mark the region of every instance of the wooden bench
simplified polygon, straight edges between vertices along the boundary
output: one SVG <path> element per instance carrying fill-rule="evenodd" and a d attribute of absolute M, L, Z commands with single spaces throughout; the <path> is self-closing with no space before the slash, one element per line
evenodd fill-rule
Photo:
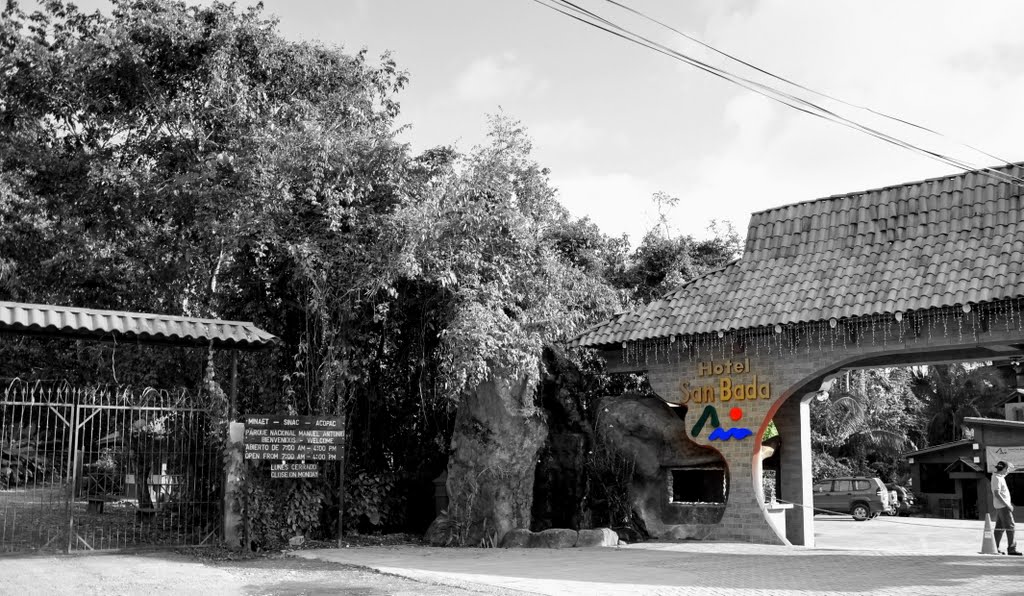
<path fill-rule="evenodd" d="M 117 501 L 117 498 L 109 495 L 92 495 L 87 497 L 87 512 L 90 513 L 102 514 L 104 510 L 104 504 L 107 502 Z"/>

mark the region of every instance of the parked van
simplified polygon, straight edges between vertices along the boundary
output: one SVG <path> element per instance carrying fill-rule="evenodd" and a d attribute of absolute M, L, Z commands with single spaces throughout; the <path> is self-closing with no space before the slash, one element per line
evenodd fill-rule
<path fill-rule="evenodd" d="M 856 521 L 864 521 L 876 517 L 881 513 L 893 510 L 889 491 L 878 477 L 841 477 L 843 478 L 823 479 L 813 484 L 813 497 L 815 513 L 849 513 Z"/>

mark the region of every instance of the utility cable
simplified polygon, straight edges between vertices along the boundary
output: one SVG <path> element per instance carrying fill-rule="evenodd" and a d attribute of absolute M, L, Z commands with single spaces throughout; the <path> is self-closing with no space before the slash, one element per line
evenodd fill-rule
<path fill-rule="evenodd" d="M 859 131 L 884 141 L 918 153 L 963 170 L 974 170 L 987 171 L 992 177 L 1003 181 L 1017 184 L 1024 183 L 1024 180 L 994 169 L 980 167 L 974 164 L 922 148 L 839 115 L 823 107 L 786 92 L 719 68 L 667 47 L 629 30 L 603 17 L 568 0 L 547 0 L 569 8 L 567 10 L 535 0 L 543 5 L 584 23 L 691 65 L 795 109 Z M 579 16 L 581 14 L 598 22 L 596 23 Z"/>
<path fill-rule="evenodd" d="M 983 168 L 962 160 L 923 148 L 840 115 L 826 108 L 792 94 L 717 67 L 680 52 L 627 29 L 603 17 L 568 0 L 533 0 L 539 4 L 590 26 L 687 64 L 797 110 L 859 131 L 891 144 L 901 147 L 960 169 L 985 171 L 992 177 L 1004 182 L 1022 184 L 1024 179 L 990 168 Z"/>
<path fill-rule="evenodd" d="M 637 37 L 630 41 L 658 51 L 707 71 L 708 68 L 713 69 L 723 78 L 797 110 L 858 130 L 884 141 L 918 153 L 963 170 L 975 170 L 988 172 L 990 176 L 999 180 L 1016 184 L 1024 183 L 1024 179 L 1019 178 L 990 167 L 981 167 L 975 164 L 922 148 L 847 118 L 814 103 L 781 90 L 702 62 L 626 29 L 595 13 L 579 6 L 568 0 L 550 0 L 570 7 L 624 33 Z M 751 84 L 759 89 L 751 89 Z M 795 102 L 802 105 L 795 105 L 789 102 Z"/>
<path fill-rule="evenodd" d="M 912 127 L 936 136 L 952 141 L 1008 166 L 1014 166 L 1010 161 L 987 152 L 979 148 L 935 130 L 898 117 L 893 116 L 869 107 L 856 104 L 806 86 L 766 70 L 733 55 L 718 49 L 711 45 L 629 6 L 615 0 L 604 0 L 609 3 L 677 34 L 717 54 L 777 80 L 788 84 L 805 91 L 850 107 L 868 112 L 889 120 Z"/>

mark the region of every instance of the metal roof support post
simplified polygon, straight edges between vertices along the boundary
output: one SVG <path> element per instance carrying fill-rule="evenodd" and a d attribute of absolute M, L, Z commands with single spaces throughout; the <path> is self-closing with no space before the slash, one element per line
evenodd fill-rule
<path fill-rule="evenodd" d="M 237 471 L 240 466 L 244 465 L 241 454 L 237 451 L 243 439 L 242 425 L 235 422 L 237 415 L 237 400 L 238 350 L 234 348 L 231 352 L 231 366 L 229 396 L 228 419 L 229 434 L 228 439 L 228 447 L 225 451 L 223 462 L 224 468 L 224 478 L 222 494 L 223 505 L 222 509 L 223 535 L 226 546 L 234 551 L 241 547 L 238 532 L 239 513 L 236 509 L 233 497 L 239 483 Z"/>
<path fill-rule="evenodd" d="M 231 370 L 230 383 L 229 406 L 228 416 L 229 422 L 234 421 L 237 416 L 237 398 L 238 376 L 238 350 L 234 348 L 231 352 Z"/>

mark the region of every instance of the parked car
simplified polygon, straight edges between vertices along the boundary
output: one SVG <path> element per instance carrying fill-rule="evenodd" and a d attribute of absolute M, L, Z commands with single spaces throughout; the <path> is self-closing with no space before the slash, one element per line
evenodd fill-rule
<path fill-rule="evenodd" d="M 894 515 L 907 516 L 921 512 L 921 506 L 917 502 L 913 493 L 907 488 L 888 482 L 885 486 L 897 495 L 896 505 L 889 514 Z"/>
<path fill-rule="evenodd" d="M 841 477 L 843 478 L 823 479 L 813 484 L 813 499 L 816 512 L 829 513 L 849 513 L 856 521 L 864 521 L 875 517 L 894 508 L 890 500 L 889 492 L 878 477 Z"/>

